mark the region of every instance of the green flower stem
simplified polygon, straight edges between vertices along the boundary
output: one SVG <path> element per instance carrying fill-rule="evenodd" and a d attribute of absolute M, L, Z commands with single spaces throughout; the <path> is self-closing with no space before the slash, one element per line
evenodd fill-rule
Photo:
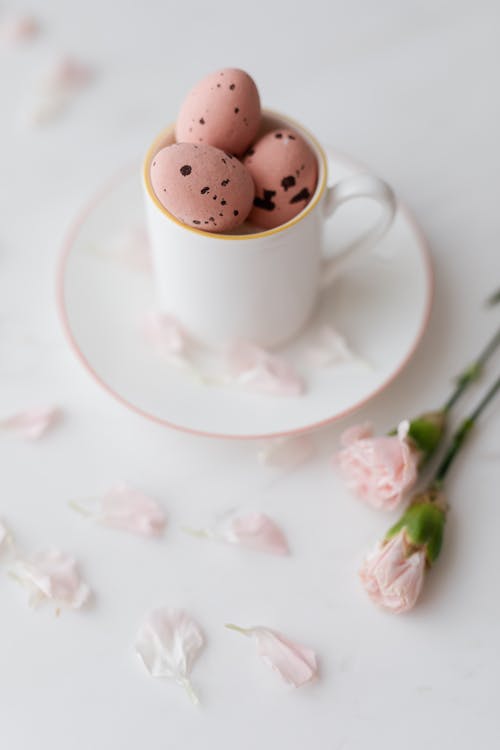
<path fill-rule="evenodd" d="M 459 399 L 470 384 L 479 378 L 482 373 L 483 367 L 486 362 L 495 351 L 500 344 L 500 328 L 496 333 L 475 361 L 460 374 L 457 380 L 457 386 L 449 398 L 445 403 L 442 410 L 444 413 L 448 413 Z"/>
<path fill-rule="evenodd" d="M 434 479 L 431 485 L 433 487 L 441 487 L 448 471 L 457 454 L 461 448 L 481 413 L 492 400 L 500 389 L 500 376 L 485 395 L 470 415 L 464 419 L 452 438 L 451 444 L 436 472 Z"/>

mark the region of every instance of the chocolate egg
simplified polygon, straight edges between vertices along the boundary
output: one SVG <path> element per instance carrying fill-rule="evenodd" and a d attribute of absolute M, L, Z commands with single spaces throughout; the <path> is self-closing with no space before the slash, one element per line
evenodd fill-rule
<path fill-rule="evenodd" d="M 306 141 L 296 132 L 288 128 L 279 128 L 266 133 L 249 149 L 243 161 L 253 178 L 255 185 L 255 194 L 252 210 L 248 218 L 253 223 L 265 229 L 273 228 L 285 223 L 302 211 L 314 193 L 316 188 L 318 173 L 317 159 L 313 151 Z"/>
<path fill-rule="evenodd" d="M 158 199 L 167 210 L 182 222 L 197 229 L 218 233 L 232 230 L 244 221 L 251 209 L 254 195 L 254 187 L 252 179 L 246 167 L 237 159 L 221 150 L 209 145 L 186 143 L 178 143 L 164 148 L 157 153 L 151 163 L 150 176 L 153 189 Z"/>
<path fill-rule="evenodd" d="M 227 68 L 211 74 L 200 81 L 189 93 L 181 106 L 176 125 L 176 142 L 189 142 L 199 144 L 208 144 L 233 154 L 242 155 L 256 136 L 260 125 L 261 115 L 259 93 L 253 80 L 247 73 L 238 69 Z"/>

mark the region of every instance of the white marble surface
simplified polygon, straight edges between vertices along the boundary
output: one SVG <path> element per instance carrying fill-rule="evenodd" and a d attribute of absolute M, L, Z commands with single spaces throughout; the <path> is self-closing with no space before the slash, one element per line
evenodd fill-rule
<path fill-rule="evenodd" d="M 392 387 L 360 413 L 384 429 L 406 414 L 441 403 L 450 379 L 498 326 L 498 310 L 485 310 L 482 300 L 500 284 L 498 224 L 500 12 L 496 2 L 279 2 L 247 10 L 233 2 L 186 3 L 32 0 L 31 9 L 40 16 L 44 31 L 37 40 L 0 55 L 0 415 L 34 404 L 57 402 L 66 412 L 64 423 L 38 444 L 26 444 L 7 435 L 0 435 L 0 511 L 27 550 L 54 543 L 76 553 L 97 598 L 92 611 L 54 618 L 50 607 L 32 614 L 23 593 L 1 572 L 2 637 L 0 643 L 0 735 L 5 748 L 66 750 L 159 748 L 302 748 L 311 744 L 330 750 L 381 748 L 495 747 L 500 729 L 496 700 L 500 655 L 498 646 L 499 410 L 492 407 L 450 478 L 451 509 L 444 552 L 414 613 L 395 619 L 373 608 L 355 579 L 359 559 L 393 519 L 370 511 L 348 497 L 327 462 L 342 425 L 317 435 L 320 453 L 312 463 L 289 475 L 258 466 L 255 444 L 214 442 L 167 431 L 125 411 L 90 380 L 64 342 L 54 303 L 54 273 L 61 242 L 73 217 L 104 180 L 141 154 L 149 138 L 174 116 L 184 90 L 207 70 L 230 64 L 250 69 L 259 83 L 265 103 L 299 118 L 327 142 L 365 162 L 389 180 L 415 211 L 432 245 L 438 291 L 429 330 L 413 362 Z M 203 705 L 196 711 L 174 686 L 148 679 L 133 653 L 134 633 L 145 610 L 161 603 L 187 607 L 202 623 L 209 643 L 193 674 Z M 67 509 L 67 499 L 102 490 L 122 477 L 163 499 L 172 522 L 163 542 L 151 543 L 87 526 Z M 269 559 L 195 541 L 182 535 L 180 525 L 208 521 L 215 513 L 235 506 L 269 511 L 285 528 L 294 551 L 291 559 Z M 291 693 L 255 658 L 250 644 L 220 627 L 227 619 L 243 624 L 268 624 L 317 649 L 323 676 L 316 685 Z M 65 116 L 37 130 L 26 126 L 24 114 L 42 68 L 63 50 L 97 67 L 96 83 L 75 100 Z M 30 3 L 4 2 L 1 10 L 22 11 Z M 460 405 L 465 409 L 480 395 L 477 386 Z M 498 356 L 483 383 L 490 382 L 499 366 Z"/>

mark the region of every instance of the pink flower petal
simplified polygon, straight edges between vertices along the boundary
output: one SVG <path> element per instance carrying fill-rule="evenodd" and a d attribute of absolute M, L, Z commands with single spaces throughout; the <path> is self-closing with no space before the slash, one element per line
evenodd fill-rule
<path fill-rule="evenodd" d="M 6 19 L 0 23 L 0 43 L 13 46 L 17 44 L 34 38 L 39 33 L 39 25 L 36 18 L 27 15 L 25 16 L 22 15 Z"/>
<path fill-rule="evenodd" d="M 225 541 L 255 550 L 277 555 L 289 555 L 289 548 L 286 538 L 281 530 L 271 518 L 261 513 L 252 513 L 232 518 L 222 534 Z"/>
<path fill-rule="evenodd" d="M 151 271 L 150 241 L 148 233 L 144 225 L 127 227 L 109 242 L 109 254 L 127 266 L 133 269 L 143 271 Z"/>
<path fill-rule="evenodd" d="M 125 483 L 119 483 L 113 487 L 101 497 L 85 501 L 71 503 L 72 507 L 100 524 L 117 529 L 145 536 L 158 536 L 162 534 L 166 523 L 166 516 L 160 505 L 154 500 L 143 493 L 129 486 Z"/>
<path fill-rule="evenodd" d="M 252 636 L 256 639 L 257 651 L 267 665 L 279 674 L 284 681 L 295 687 L 299 687 L 315 679 L 318 673 L 317 659 L 315 654 L 312 650 L 290 640 L 280 633 L 262 626 L 247 628 L 241 628 L 235 625 L 229 624 L 225 626 L 247 636 Z"/>
<path fill-rule="evenodd" d="M 292 366 L 279 356 L 272 354 L 251 343 L 243 341 L 237 341 L 229 349 L 227 355 L 228 368 L 231 375 L 237 383 L 250 390 L 271 395 L 288 396 L 298 396 L 304 392 L 304 383 L 300 376 L 296 373 Z"/>
<path fill-rule="evenodd" d="M 418 470 L 420 455 L 408 441 L 405 435 L 405 423 L 401 423 L 400 434 L 393 436 L 373 436 L 371 426 L 367 424 L 352 427 L 341 435 L 342 449 L 335 455 L 335 462 L 338 467 L 348 489 L 374 508 L 388 510 L 394 509 L 415 484 L 418 477 Z"/>
<path fill-rule="evenodd" d="M 299 435 L 301 436 L 288 438 L 279 438 L 272 441 L 259 452 L 258 457 L 261 463 L 270 467 L 282 469 L 293 469 L 307 462 L 315 453 L 315 445 L 310 435 Z"/>
<path fill-rule="evenodd" d="M 25 439 L 30 440 L 36 440 L 46 433 L 59 419 L 61 415 L 60 410 L 53 407 L 48 408 L 34 409 L 17 413 L 0 421 L 0 428 L 15 432 Z"/>
<path fill-rule="evenodd" d="M 402 613 L 408 611 L 415 605 L 422 587 L 425 571 L 425 550 L 409 551 L 404 529 L 386 543 L 377 546 L 373 552 L 366 558 L 360 571 L 360 579 L 367 593 L 376 604 L 394 613 Z"/>
<path fill-rule="evenodd" d="M 162 608 L 153 611 L 146 617 L 139 630 L 136 640 L 136 650 L 151 676 L 161 678 L 170 678 L 185 689 L 194 703 L 198 703 L 198 699 L 192 688 L 189 678 L 193 664 L 204 644 L 203 634 L 199 626 L 185 611 L 172 609 Z"/>
<path fill-rule="evenodd" d="M 69 57 L 63 57 L 56 61 L 46 74 L 43 81 L 45 88 L 53 92 L 66 93 L 73 92 L 85 86 L 92 80 L 94 73 L 90 67 L 76 60 Z"/>
<path fill-rule="evenodd" d="M 87 86 L 94 76 L 93 71 L 87 66 L 70 58 L 66 57 L 58 59 L 48 70 L 40 81 L 38 94 L 34 101 L 28 114 L 29 123 L 35 125 L 45 124 L 63 112 L 77 92 Z"/>
<path fill-rule="evenodd" d="M 172 358 L 183 357 L 186 353 L 188 342 L 187 336 L 181 325 L 173 316 L 162 313 L 151 311 L 146 316 L 144 320 L 142 329 L 146 339 L 155 350 L 159 354 L 167 358 Z"/>
<path fill-rule="evenodd" d="M 316 339 L 310 347 L 306 354 L 307 359 L 310 364 L 315 367 L 323 367 L 347 363 L 362 363 L 361 359 L 351 351 L 344 337 L 330 325 L 326 324 L 319 329 Z"/>
<path fill-rule="evenodd" d="M 43 599 L 49 599 L 59 604 L 75 609 L 82 607 L 88 601 L 90 594 L 90 589 L 80 578 L 74 558 L 54 548 L 50 548 L 29 559 L 18 558 L 13 564 L 10 571 L 12 577 L 31 591 L 30 602 L 33 606 Z"/>

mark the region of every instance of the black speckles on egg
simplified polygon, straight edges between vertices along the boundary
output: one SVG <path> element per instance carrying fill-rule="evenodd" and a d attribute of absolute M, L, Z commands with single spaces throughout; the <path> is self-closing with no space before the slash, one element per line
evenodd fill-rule
<path fill-rule="evenodd" d="M 213 200 L 217 200 L 217 195 L 215 194 L 214 193 Z"/>
<path fill-rule="evenodd" d="M 201 223 L 201 221 L 197 220 L 195 220 L 193 219 L 192 223 L 196 225 L 200 225 Z"/>
<path fill-rule="evenodd" d="M 152 165 L 154 168 L 157 164 L 157 162 L 155 161 L 153 161 Z"/>
<path fill-rule="evenodd" d="M 285 191 L 285 192 L 296 184 L 295 178 L 292 174 L 288 176 L 284 177 L 281 182 L 281 185 Z"/>
<path fill-rule="evenodd" d="M 230 90 L 234 90 L 235 88 L 235 84 L 233 83 L 231 84 L 230 84 L 229 88 Z"/>
<path fill-rule="evenodd" d="M 226 205 L 227 203 L 227 201 L 223 199 L 221 201 L 221 205 Z"/>
<path fill-rule="evenodd" d="M 255 153 L 255 151 L 253 147 L 250 147 L 245 154 L 245 157 L 250 157 L 254 155 Z"/>
<path fill-rule="evenodd" d="M 200 191 L 201 194 L 204 195 L 208 193 L 210 188 L 208 187 L 210 186 L 204 186 Z"/>
<path fill-rule="evenodd" d="M 276 195 L 276 191 L 268 190 L 264 189 L 263 193 L 264 197 L 255 196 L 253 203 L 255 207 L 260 208 L 267 211 L 271 211 L 275 209 L 276 205 L 271 199 Z"/>
<path fill-rule="evenodd" d="M 199 123 L 202 125 L 206 124 L 205 123 L 205 121 L 203 117 L 199 119 Z"/>
<path fill-rule="evenodd" d="M 221 159 L 224 164 L 227 164 L 227 162 L 225 158 L 223 158 Z"/>
<path fill-rule="evenodd" d="M 281 139 L 283 136 L 284 135 L 280 132 L 279 132 L 275 134 L 275 138 L 277 139 Z"/>
<path fill-rule="evenodd" d="M 306 187 L 294 196 L 292 198 L 289 202 L 292 204 L 298 203 L 302 201 L 307 201 L 310 197 L 310 193 L 309 189 Z"/>
<path fill-rule="evenodd" d="M 239 113 L 239 108 L 237 107 L 234 108 L 234 113 L 237 114 Z"/>
<path fill-rule="evenodd" d="M 221 88 L 221 84 L 219 83 L 217 83 L 217 88 Z"/>
<path fill-rule="evenodd" d="M 222 187 L 226 187 L 229 183 L 230 182 L 229 178 L 227 178 L 221 181 L 221 185 Z"/>
<path fill-rule="evenodd" d="M 236 208 L 234 211 L 233 209 L 233 214 L 235 217 L 239 215 L 239 212 Z"/>
<path fill-rule="evenodd" d="M 296 140 L 295 136 L 291 134 L 288 134 L 288 138 L 292 140 Z"/>
<path fill-rule="evenodd" d="M 192 171 L 192 167 L 191 166 L 186 164 L 187 165 L 183 165 L 180 169 L 180 173 L 184 176 L 188 176 L 190 175 Z"/>
<path fill-rule="evenodd" d="M 223 217 L 223 213 L 219 213 L 219 216 L 222 217 Z"/>

